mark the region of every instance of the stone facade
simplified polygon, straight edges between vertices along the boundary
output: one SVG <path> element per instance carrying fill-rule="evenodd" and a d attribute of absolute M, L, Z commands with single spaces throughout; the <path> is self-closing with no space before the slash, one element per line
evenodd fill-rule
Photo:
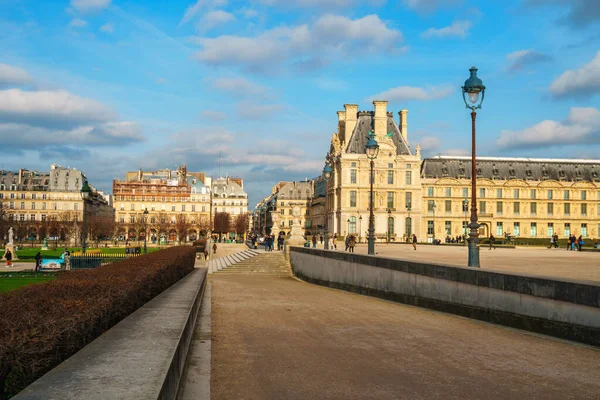
<path fill-rule="evenodd" d="M 477 206 L 481 233 L 485 238 L 491 234 L 499 238 L 507 234 L 515 237 L 546 238 L 555 233 L 562 238 L 573 234 L 596 238 L 600 236 L 600 161 L 586 160 L 532 159 L 520 158 L 477 157 Z M 455 157 L 439 156 L 423 160 L 421 175 L 424 217 L 421 223 L 428 239 L 435 237 L 443 240 L 447 236 L 453 237 L 464 234 L 470 211 L 463 211 L 463 200 L 471 201 L 471 159 L 467 157 Z"/>
<path fill-rule="evenodd" d="M 212 182 L 212 212 L 213 218 L 216 213 L 227 212 L 230 216 L 230 231 L 225 236 L 233 239 L 239 235 L 235 232 L 236 220 L 240 215 L 248 214 L 248 197 L 243 188 L 243 182 L 242 178 L 225 177 L 219 177 Z"/>
<path fill-rule="evenodd" d="M 358 111 L 358 105 L 346 104 L 343 111 L 338 111 L 338 129 L 332 136 L 329 153 L 327 159 L 335 172 L 327 183 L 327 198 L 326 207 L 327 223 L 330 233 L 339 235 L 356 234 L 362 241 L 367 234 L 369 222 L 370 162 L 365 152 L 365 146 L 371 131 L 381 147 L 378 156 L 374 161 L 374 214 L 375 236 L 380 240 L 403 240 L 412 233 L 421 234 L 421 226 L 413 221 L 419 221 L 421 213 L 420 152 L 418 144 L 414 151 L 409 147 L 408 138 L 407 110 L 400 110 L 398 123 L 394 120 L 392 112 L 387 112 L 387 101 L 373 101 L 374 111 Z"/>
<path fill-rule="evenodd" d="M 451 157 L 441 156 L 422 160 L 418 144 L 412 149 L 409 144 L 407 110 L 400 110 L 398 122 L 394 121 L 393 114 L 387 111 L 387 101 L 373 101 L 374 111 L 359 111 L 357 105 L 346 104 L 343 111 L 338 111 L 337 131 L 333 134 L 327 159 L 334 171 L 327 185 L 325 211 L 329 232 L 340 235 L 355 234 L 362 240 L 366 237 L 369 223 L 370 162 L 365 153 L 365 146 L 371 131 L 380 145 L 380 151 L 374 162 L 374 202 L 375 234 L 377 241 L 402 241 L 414 232 L 420 241 L 430 241 L 464 235 L 470 214 L 463 207 L 463 200 L 471 201 L 471 157 Z M 600 238 L 600 161 L 576 160 L 478 157 L 477 174 L 477 207 L 482 236 L 509 236 L 531 238 L 548 238 L 555 232 L 560 238 L 573 234 L 591 238 Z M 310 213 L 317 214 L 318 194 L 311 201 Z"/>
<path fill-rule="evenodd" d="M 114 204 L 118 228 L 117 237 L 122 240 L 143 240 L 144 234 L 144 210 L 149 210 L 146 219 L 146 228 L 148 232 L 148 243 L 164 244 L 175 241 L 181 236 L 183 225 L 189 225 L 188 232 L 184 240 L 193 240 L 205 236 L 210 232 L 211 220 L 211 178 L 207 177 L 202 173 L 188 172 L 186 166 L 174 170 L 166 169 L 152 172 L 148 171 L 127 172 L 125 180 L 113 180 L 113 187 Z"/>
<path fill-rule="evenodd" d="M 81 195 L 81 189 L 86 178 L 83 172 L 73 168 L 65 168 L 52 163 L 49 172 L 40 172 L 21 169 L 17 172 L 0 170 L 0 201 L 7 215 L 7 225 L 16 225 L 16 238 L 21 242 L 27 239 L 41 240 L 50 237 L 74 240 L 79 237 L 80 224 L 83 219 L 84 204 Z M 92 187 L 92 195 L 86 206 L 87 217 L 114 219 L 114 210 L 105 197 Z M 1 236 L 6 234 L 2 231 Z"/>

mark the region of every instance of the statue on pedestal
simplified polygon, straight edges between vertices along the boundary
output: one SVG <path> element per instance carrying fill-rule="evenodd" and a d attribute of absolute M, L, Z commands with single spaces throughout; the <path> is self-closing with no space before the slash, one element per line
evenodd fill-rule
<path fill-rule="evenodd" d="M 5 251 L 4 254 L 5 254 L 9 251 L 11 252 L 13 261 L 18 259 L 17 254 L 14 247 L 14 232 L 12 227 L 10 227 L 8 231 L 8 242 L 5 247 Z M 5 259 L 3 255 L 3 260 Z"/>
<path fill-rule="evenodd" d="M 288 241 L 289 245 L 294 245 L 303 246 L 305 242 L 299 220 L 299 217 L 301 213 L 301 210 L 299 206 L 294 206 L 292 209 L 292 214 L 294 218 L 292 223 L 291 232 L 291 236 Z"/>
<path fill-rule="evenodd" d="M 48 250 L 48 243 L 46 238 L 43 239 L 43 244 L 41 250 Z"/>

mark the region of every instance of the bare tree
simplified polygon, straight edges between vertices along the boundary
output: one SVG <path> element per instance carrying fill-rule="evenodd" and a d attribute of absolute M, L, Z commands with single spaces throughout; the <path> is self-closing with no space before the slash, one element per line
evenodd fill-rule
<path fill-rule="evenodd" d="M 0 242 L 4 239 L 7 234 L 9 228 L 8 219 L 8 215 L 6 207 L 0 202 Z"/>
<path fill-rule="evenodd" d="M 61 225 L 62 225 L 60 220 L 57 216 L 53 215 L 52 215 L 48 217 L 47 224 L 47 232 L 50 237 L 55 237 L 55 246 L 53 247 L 57 248 L 58 246 L 58 241 L 60 233 Z"/>
<path fill-rule="evenodd" d="M 246 213 L 237 216 L 235 222 L 235 230 L 238 235 L 242 235 L 248 231 L 249 227 L 249 215 Z"/>
<path fill-rule="evenodd" d="M 217 212 L 214 217 L 214 227 L 213 231 L 219 234 L 219 238 L 221 238 L 221 235 L 229 232 L 231 223 L 230 220 L 230 214 L 226 212 Z"/>
<path fill-rule="evenodd" d="M 77 213 L 73 211 L 65 211 L 58 215 L 58 218 L 60 221 L 62 229 L 65 235 L 65 239 L 68 240 L 73 239 L 76 245 L 79 238 L 80 239 L 81 228 L 78 224 L 77 217 Z"/>
<path fill-rule="evenodd" d="M 203 231 L 207 236 L 209 232 L 211 227 L 210 224 L 210 219 L 209 215 L 203 214 L 198 214 L 196 220 L 199 233 L 199 236 Z"/>
<path fill-rule="evenodd" d="M 168 238 L 170 224 L 169 222 L 170 220 L 166 212 L 160 212 L 156 217 L 156 221 L 154 225 L 155 230 L 156 229 L 158 236 L 159 243 L 160 243 L 160 239 L 162 233 L 163 234 Z"/>
<path fill-rule="evenodd" d="M 176 216 L 175 223 L 175 229 L 177 233 L 179 243 L 184 242 L 186 241 L 187 237 L 187 235 L 191 227 L 191 224 L 184 214 L 179 214 Z"/>

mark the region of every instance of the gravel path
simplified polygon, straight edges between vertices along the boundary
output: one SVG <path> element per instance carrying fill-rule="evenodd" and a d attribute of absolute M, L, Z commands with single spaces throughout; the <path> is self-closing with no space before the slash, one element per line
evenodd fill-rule
<path fill-rule="evenodd" d="M 445 314 L 312 285 L 289 278 L 212 275 L 212 368 L 211 385 L 212 399 L 450 399 L 600 399 L 600 349 L 593 348 Z"/>

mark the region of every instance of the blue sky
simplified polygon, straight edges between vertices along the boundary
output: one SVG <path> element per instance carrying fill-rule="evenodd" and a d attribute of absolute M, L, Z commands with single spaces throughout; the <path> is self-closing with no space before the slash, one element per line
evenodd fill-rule
<path fill-rule="evenodd" d="M 372 109 L 371 99 L 388 100 L 390 112 L 407 108 L 411 147 L 420 142 L 424 155 L 468 153 L 470 144 L 470 119 L 459 90 L 473 64 L 487 87 L 484 107 L 478 114 L 478 154 L 495 156 L 566 157 L 600 158 L 600 3 L 596 0 L 518 0 L 496 1 L 454 0 L 259 0 L 251 2 L 228 0 L 44 0 L 0 0 L 0 138 L 3 169 L 47 169 L 51 162 L 83 169 L 96 187 L 110 191 L 112 179 L 123 178 L 126 170 L 173 167 L 186 163 L 189 169 L 208 172 L 242 176 L 252 205 L 261 199 L 277 181 L 318 176 L 343 103 L 358 103 L 361 109 Z"/>

